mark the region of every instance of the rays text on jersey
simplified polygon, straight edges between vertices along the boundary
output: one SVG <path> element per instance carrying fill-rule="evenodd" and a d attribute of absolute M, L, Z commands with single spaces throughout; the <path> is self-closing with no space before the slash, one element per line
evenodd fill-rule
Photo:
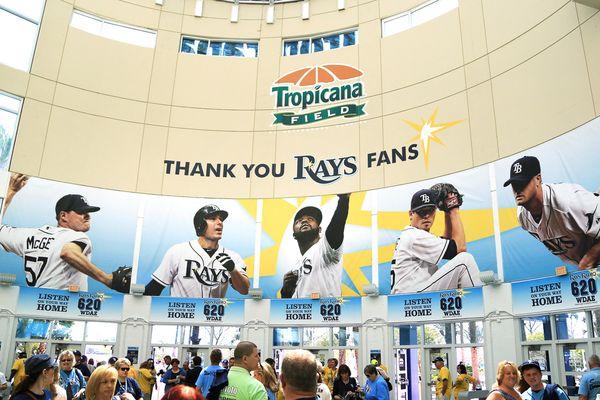
<path fill-rule="evenodd" d="M 186 259 L 186 272 L 183 278 L 190 279 L 195 277 L 197 281 L 204 285 L 213 287 L 223 283 L 227 283 L 229 281 L 230 277 L 229 273 L 224 269 L 210 268 L 195 260 Z"/>

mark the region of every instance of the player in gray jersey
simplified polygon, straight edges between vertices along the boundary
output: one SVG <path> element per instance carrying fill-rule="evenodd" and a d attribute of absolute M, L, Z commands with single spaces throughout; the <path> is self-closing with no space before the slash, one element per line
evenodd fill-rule
<path fill-rule="evenodd" d="M 91 222 L 90 213 L 99 211 L 100 207 L 90 206 L 82 195 L 70 194 L 64 196 L 57 201 L 55 208 L 57 226 L 46 225 L 39 228 L 16 228 L 4 225 L 0 225 L 0 243 L 4 249 L 23 258 L 27 286 L 66 290 L 71 286 L 77 286 L 80 291 L 87 291 L 87 276 L 92 277 L 110 288 L 127 293 L 130 285 L 130 268 L 127 280 L 122 280 L 121 269 L 111 274 L 105 272 L 91 262 L 92 244 L 85 232 L 89 231 Z M 12 174 L 5 199 L 4 210 L 8 208 L 14 197 L 27 183 L 28 177 L 21 174 Z"/>
<path fill-rule="evenodd" d="M 160 295 L 165 286 L 171 286 L 171 296 L 178 297 L 213 298 L 224 298 L 230 283 L 239 294 L 247 295 L 249 288 L 249 280 L 246 273 L 246 266 L 242 258 L 235 252 L 219 245 L 223 230 L 223 223 L 228 216 L 227 212 L 214 205 L 206 205 L 198 210 L 194 218 L 194 225 L 198 239 L 174 245 L 166 253 L 160 265 L 152 275 L 152 280 L 147 284 L 144 295 Z"/>
<path fill-rule="evenodd" d="M 350 194 L 339 194 L 338 203 L 335 211 L 323 237 L 320 236 L 321 230 L 322 212 L 318 208 L 310 206 L 299 209 L 294 218 L 293 235 L 298 244 L 301 256 L 291 270 L 284 275 L 281 293 L 281 298 L 299 298 L 308 297 L 314 292 L 319 293 L 320 297 L 332 297 L 341 296 L 342 263 L 344 231 L 349 209 L 349 200 Z"/>
<path fill-rule="evenodd" d="M 478 267 L 472 255 L 466 252 L 466 243 L 463 225 L 460 218 L 458 205 L 444 212 L 445 222 L 445 230 L 444 237 L 437 237 L 429 232 L 434 222 L 436 214 L 436 196 L 432 190 L 424 189 L 415 193 L 411 200 L 411 210 L 409 211 L 410 225 L 403 230 L 397 242 L 391 264 L 391 294 L 415 292 L 445 290 L 477 286 L 481 285 Z M 442 267 L 437 266 L 443 258 L 449 260 Z"/>
<path fill-rule="evenodd" d="M 589 191 L 577 184 L 562 183 L 558 184 L 542 184 L 541 170 L 539 161 L 536 157 L 524 156 L 511 164 L 510 177 L 504 184 L 504 188 L 511 184 L 517 207 L 517 216 L 522 227 L 538 240 L 542 242 L 550 252 L 570 264 L 577 265 L 579 269 L 589 269 L 600 265 L 600 198 L 598 194 Z"/>

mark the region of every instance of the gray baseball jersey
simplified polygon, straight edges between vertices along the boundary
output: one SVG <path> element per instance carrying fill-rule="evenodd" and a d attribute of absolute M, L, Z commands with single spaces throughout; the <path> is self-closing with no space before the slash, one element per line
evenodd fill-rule
<path fill-rule="evenodd" d="M 408 225 L 402 232 L 396 244 L 393 257 L 391 264 L 391 294 L 410 292 L 415 292 L 420 284 L 427 281 L 431 276 L 437 272 L 439 263 L 447 249 L 450 240 L 438 237 L 426 231 Z"/>
<path fill-rule="evenodd" d="M 211 258 L 200 245 L 197 240 L 177 244 L 168 249 L 160 265 L 152 275 L 153 279 L 166 286 L 171 285 L 171 296 L 178 297 L 213 298 L 221 298 L 225 297 L 230 281 L 230 274 L 215 257 L 222 253 L 226 253 L 235 264 L 235 268 L 239 270 L 246 276 L 246 266 L 240 255 L 233 251 L 220 246 Z"/>
<path fill-rule="evenodd" d="M 0 229 L 0 243 L 5 250 L 13 253 L 23 258 L 27 286 L 67 290 L 70 285 L 78 285 L 81 291 L 87 291 L 87 276 L 70 265 L 60 257 L 61 251 L 65 244 L 73 242 L 80 244 L 84 255 L 91 261 L 92 245 L 88 236 L 83 232 L 78 232 L 68 228 L 56 227 L 47 225 L 39 228 L 16 228 L 1 224 Z"/>
<path fill-rule="evenodd" d="M 581 259 L 591 247 L 600 240 L 600 197 L 588 191 L 578 184 L 560 183 L 562 184 L 543 184 L 543 211 L 540 221 L 536 222 L 531 214 L 525 208 L 518 206 L 517 213 L 519 222 L 523 228 L 544 244 L 551 253 L 559 257 L 566 262 L 577 265 Z"/>
<path fill-rule="evenodd" d="M 319 292 L 321 297 L 334 297 L 341 296 L 341 286 L 343 253 L 342 246 L 337 249 L 333 249 L 327 241 L 325 235 L 302 255 L 292 269 L 298 274 L 298 279 L 296 289 L 292 297 L 299 298 L 310 297 L 312 292 Z"/>

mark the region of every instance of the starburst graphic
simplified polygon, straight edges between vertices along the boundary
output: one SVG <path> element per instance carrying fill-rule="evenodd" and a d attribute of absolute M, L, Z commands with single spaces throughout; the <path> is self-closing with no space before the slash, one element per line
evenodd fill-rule
<path fill-rule="evenodd" d="M 426 122 L 423 118 L 420 123 L 402 119 L 404 122 L 419 133 L 410 139 L 410 143 L 416 140 L 420 140 L 421 149 L 424 155 L 425 168 L 428 169 L 429 163 L 429 156 L 431 141 L 433 141 L 444 146 L 445 145 L 437 135 L 442 131 L 464 121 L 465 120 L 459 120 L 443 123 L 436 123 L 435 119 L 436 119 L 438 108 L 436 108 Z"/>

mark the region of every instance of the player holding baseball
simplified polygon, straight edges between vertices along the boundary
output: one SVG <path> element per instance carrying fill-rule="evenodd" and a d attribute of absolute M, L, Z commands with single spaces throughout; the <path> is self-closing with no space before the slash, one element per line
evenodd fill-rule
<path fill-rule="evenodd" d="M 246 295 L 249 289 L 249 280 L 246 273 L 246 266 L 240 255 L 219 245 L 223 232 L 223 224 L 229 213 L 214 205 L 206 205 L 198 210 L 194 217 L 194 226 L 199 239 L 177 244 L 168 249 L 160 265 L 152 275 L 152 280 L 147 284 L 144 295 L 160 295 L 165 286 L 171 286 L 171 296 L 178 297 L 213 298 L 221 298 L 225 297 L 229 284 L 241 294 Z"/>
<path fill-rule="evenodd" d="M 462 203 L 461 195 L 451 184 L 437 184 L 448 188 L 439 193 L 435 193 L 439 190 L 424 189 L 415 193 L 411 200 L 411 208 L 409 212 L 410 224 L 401 233 L 396 245 L 391 265 L 391 294 L 455 289 L 481 285 L 478 267 L 472 255 L 466 252 L 466 243 L 464 230 L 459 213 L 459 207 Z M 436 206 L 444 211 L 445 223 L 445 232 L 442 238 L 429 233 L 436 216 Z M 450 260 L 442 266 L 437 266 L 442 259 Z"/>
<path fill-rule="evenodd" d="M 281 293 L 281 298 L 297 298 L 308 297 L 314 292 L 319 292 L 321 297 L 330 297 L 341 296 L 342 260 L 343 251 L 342 247 L 345 226 L 349 210 L 349 200 L 350 194 L 338 194 L 338 203 L 324 236 L 320 236 L 321 230 L 322 213 L 320 209 L 310 206 L 300 209 L 294 217 L 293 236 L 298 244 L 301 256 L 291 270 L 284 275 Z"/>
<path fill-rule="evenodd" d="M 588 191 L 578 184 L 565 183 L 555 184 L 546 184 L 542 183 L 540 164 L 536 157 L 524 156 L 511 164 L 510 177 L 504 184 L 504 188 L 511 184 L 517 207 L 517 217 L 522 228 L 544 244 L 551 253 L 559 257 L 564 261 L 577 266 L 581 269 L 589 269 L 600 265 L 600 195 Z"/>
<path fill-rule="evenodd" d="M 78 286 L 80 291 L 87 291 L 88 284 L 87 277 L 91 277 L 112 289 L 125 293 L 130 292 L 131 268 L 121 267 L 111 274 L 106 273 L 91 262 L 92 244 L 86 233 L 90 228 L 90 213 L 99 211 L 100 207 L 90 206 L 82 195 L 68 194 L 58 200 L 55 207 L 57 227 L 46 225 L 39 228 L 15 228 L 0 224 L 0 243 L 4 249 L 23 258 L 27 286 L 66 290 L 72 285 Z M 4 207 L 6 211 L 14 196 L 27 184 L 28 177 L 21 174 L 12 174 L 10 180 Z"/>

